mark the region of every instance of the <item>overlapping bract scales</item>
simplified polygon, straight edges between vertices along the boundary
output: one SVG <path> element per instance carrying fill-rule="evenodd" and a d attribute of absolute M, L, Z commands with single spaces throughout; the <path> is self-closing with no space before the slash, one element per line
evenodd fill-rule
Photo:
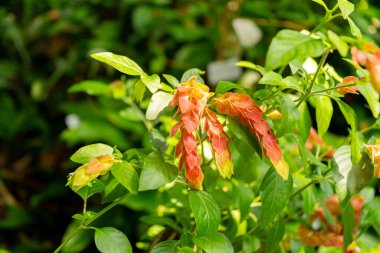
<path fill-rule="evenodd" d="M 217 112 L 233 117 L 238 117 L 242 123 L 248 125 L 251 132 L 255 135 L 262 145 L 265 156 L 271 160 L 276 170 L 284 179 L 288 179 L 288 166 L 282 155 L 281 151 L 278 145 L 277 141 L 268 124 L 263 118 L 263 114 L 259 107 L 253 104 L 252 100 L 249 96 L 242 94 L 228 92 L 215 97 L 212 101 L 216 106 Z"/>
<path fill-rule="evenodd" d="M 204 176 L 200 168 L 201 162 L 201 158 L 197 151 L 196 131 L 200 123 L 202 115 L 207 103 L 208 98 L 213 95 L 209 91 L 208 87 L 196 81 L 196 77 L 192 77 L 186 82 L 181 84 L 176 90 L 170 105 L 177 106 L 179 107 L 175 115 L 180 114 L 179 121 L 172 129 L 170 135 L 173 136 L 179 129 L 181 132 L 181 136 L 175 152 L 175 157 L 181 156 L 180 159 L 179 169 L 182 169 L 183 165 L 186 165 L 185 175 L 190 186 L 197 189 L 201 189 Z"/>

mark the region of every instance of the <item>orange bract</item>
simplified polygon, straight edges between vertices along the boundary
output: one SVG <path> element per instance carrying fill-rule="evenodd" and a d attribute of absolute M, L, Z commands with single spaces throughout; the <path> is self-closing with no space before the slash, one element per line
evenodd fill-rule
<path fill-rule="evenodd" d="M 284 179 L 288 179 L 288 166 L 284 159 L 275 137 L 270 129 L 268 123 L 263 118 L 263 113 L 260 108 L 253 104 L 252 99 L 247 95 L 228 92 L 215 97 L 212 101 L 216 106 L 216 110 L 220 113 L 233 117 L 238 117 L 242 123 L 247 124 L 251 132 L 252 132 L 262 144 L 265 156 L 269 158 L 277 171 Z"/>
<path fill-rule="evenodd" d="M 380 178 L 380 139 L 377 139 L 376 142 L 376 144 L 372 145 L 365 145 L 369 152 L 372 164 L 377 163 L 377 167 L 375 171 L 375 176 L 379 178 Z"/>
<path fill-rule="evenodd" d="M 349 93 L 356 94 L 360 94 L 356 91 L 358 91 L 358 86 L 346 86 L 348 87 L 344 87 L 336 90 L 343 95 Z M 357 82 L 358 78 L 353 76 L 346 76 L 348 77 L 344 77 L 341 83 L 339 83 L 336 85 L 337 87 L 346 85 L 351 84 L 353 84 Z"/>

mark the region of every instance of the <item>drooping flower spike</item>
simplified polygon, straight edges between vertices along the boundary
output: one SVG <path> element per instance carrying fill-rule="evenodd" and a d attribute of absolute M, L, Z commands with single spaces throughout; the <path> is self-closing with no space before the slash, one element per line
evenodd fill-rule
<path fill-rule="evenodd" d="M 216 106 L 217 112 L 232 117 L 238 117 L 243 124 L 248 125 L 250 130 L 257 138 L 261 144 L 265 155 L 272 163 L 279 174 L 285 179 L 287 179 L 289 172 L 288 165 L 284 159 L 281 151 L 278 145 L 277 141 L 268 124 L 263 118 L 263 113 L 260 108 L 255 105 L 249 96 L 242 94 L 228 92 L 223 94 L 219 95 L 212 99 L 212 101 Z"/>

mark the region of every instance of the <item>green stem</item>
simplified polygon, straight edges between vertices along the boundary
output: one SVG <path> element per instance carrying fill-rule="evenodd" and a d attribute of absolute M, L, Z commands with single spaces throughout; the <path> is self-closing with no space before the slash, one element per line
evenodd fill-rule
<path fill-rule="evenodd" d="M 301 193 L 306 189 L 312 185 L 317 183 L 326 178 L 324 176 L 331 171 L 333 170 L 331 169 L 330 169 L 328 170 L 323 173 L 321 178 L 315 179 L 311 181 L 310 182 L 299 189 L 290 196 L 290 199 L 294 198 L 296 196 Z"/>
<path fill-rule="evenodd" d="M 335 90 L 347 87 L 355 86 L 355 84 L 348 84 L 346 85 L 338 86 L 330 88 L 319 90 L 311 92 L 311 94 L 314 94 L 328 91 L 333 90 Z"/>
<path fill-rule="evenodd" d="M 54 252 L 54 253 L 58 253 L 66 243 L 74 237 L 80 230 L 85 229 L 86 229 L 88 225 L 89 225 L 97 219 L 102 215 L 114 207 L 127 198 L 132 194 L 130 193 L 128 193 L 113 202 L 107 206 L 99 212 L 89 219 L 85 221 L 77 228 L 71 234 L 67 236 L 63 242 L 58 246 Z"/>

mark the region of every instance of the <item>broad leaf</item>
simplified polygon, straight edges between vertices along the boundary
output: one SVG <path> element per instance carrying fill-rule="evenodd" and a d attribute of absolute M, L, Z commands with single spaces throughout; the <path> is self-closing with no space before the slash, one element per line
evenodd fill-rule
<path fill-rule="evenodd" d="M 354 11 L 354 4 L 353 4 L 347 0 L 338 0 L 338 4 L 339 8 L 341 11 L 344 19 L 347 19 L 350 14 Z"/>
<path fill-rule="evenodd" d="M 178 87 L 179 83 L 179 81 L 174 76 L 166 74 L 163 74 L 164 77 L 171 86 L 175 88 Z"/>
<path fill-rule="evenodd" d="M 361 38 L 362 36 L 360 29 L 357 27 L 353 20 L 349 17 L 348 16 L 347 20 L 349 24 L 351 33 L 353 35 L 356 37 Z"/>
<path fill-rule="evenodd" d="M 358 85 L 360 93 L 363 95 L 367 102 L 370 108 L 372 113 L 375 118 L 379 117 L 380 109 L 379 95 L 373 87 L 369 82 L 358 82 Z"/>
<path fill-rule="evenodd" d="M 315 97 L 316 103 L 316 118 L 318 130 L 318 134 L 322 137 L 327 131 L 330 124 L 333 113 L 333 106 L 329 97 L 325 96 L 317 96 Z"/>
<path fill-rule="evenodd" d="M 72 85 L 68 90 L 68 92 L 72 93 L 75 92 L 85 92 L 90 95 L 101 95 L 106 94 L 110 87 L 106 84 L 102 82 L 93 80 L 86 80 L 79 83 Z"/>
<path fill-rule="evenodd" d="M 144 161 L 144 165 L 140 175 L 139 187 L 139 191 L 151 190 L 156 189 L 164 185 L 173 181 L 177 177 L 178 171 L 177 167 L 173 165 L 166 162 L 158 152 L 152 152 L 146 157 Z"/>
<path fill-rule="evenodd" d="M 199 236 L 197 236 L 193 238 L 194 243 L 201 248 L 207 253 L 234 253 L 234 250 L 229 240 L 224 234 L 218 233 L 212 233 L 214 234 L 210 234 Z"/>
<path fill-rule="evenodd" d="M 346 57 L 349 48 L 346 42 L 341 39 L 338 35 L 330 30 L 327 31 L 328 36 L 331 41 L 342 57 Z"/>
<path fill-rule="evenodd" d="M 324 46 L 322 41 L 318 39 L 315 39 L 309 36 L 293 30 L 286 30 L 282 30 L 275 36 L 270 45 L 266 57 L 266 62 L 265 67 L 271 69 L 275 69 L 287 65 L 291 61 L 297 59 L 301 61 L 305 60 L 308 57 L 316 57 L 321 56 L 324 50 Z"/>
<path fill-rule="evenodd" d="M 82 252 L 92 243 L 93 237 L 93 233 L 91 230 L 87 230 L 81 229 L 69 240 L 66 242 L 62 248 L 61 252 L 64 253 L 77 253 Z M 63 240 L 64 240 L 69 236 L 81 225 L 81 221 L 75 220 L 73 220 L 68 226 L 63 236 Z"/>
<path fill-rule="evenodd" d="M 149 131 L 149 135 L 150 141 L 154 148 L 161 152 L 163 154 L 164 154 L 168 146 L 165 138 L 157 129 L 153 128 Z"/>
<path fill-rule="evenodd" d="M 300 113 L 298 109 L 291 98 L 290 95 L 287 95 L 283 94 L 285 95 L 280 95 L 279 97 L 281 104 L 281 112 L 283 117 L 282 122 L 282 123 L 276 134 L 278 138 L 286 134 L 286 133 L 290 133 L 294 132 L 294 128 L 298 123 L 300 119 Z"/>
<path fill-rule="evenodd" d="M 270 71 L 266 73 L 265 73 L 261 79 L 260 79 L 258 83 L 261 84 L 272 85 L 279 86 L 283 86 L 282 80 L 282 76 L 276 72 Z"/>
<path fill-rule="evenodd" d="M 118 230 L 112 227 L 104 227 L 102 228 L 96 228 L 94 238 L 97 249 L 102 253 L 132 253 L 132 248 L 130 243 L 128 239 L 125 235 L 125 234 Z"/>
<path fill-rule="evenodd" d="M 217 204 L 210 194 L 204 191 L 191 190 L 189 193 L 189 201 L 192 212 L 193 212 L 196 224 L 196 231 L 198 236 L 201 236 L 209 234 L 215 234 L 218 230 L 219 225 L 221 216 L 220 217 L 220 212 L 219 208 Z"/>
<path fill-rule="evenodd" d="M 95 144 L 93 144 L 85 146 L 76 151 L 70 158 L 73 162 L 84 164 L 88 162 L 91 159 L 95 157 L 103 155 L 112 154 L 113 152 L 113 148 L 105 144 L 99 143 Z"/>
<path fill-rule="evenodd" d="M 234 89 L 244 90 L 245 89 L 241 86 L 237 84 L 231 82 L 225 81 L 220 81 L 217 85 L 216 87 L 215 94 L 221 94 L 231 90 Z"/>
<path fill-rule="evenodd" d="M 202 75 L 206 72 L 196 68 L 193 68 L 188 70 L 182 75 L 181 79 L 181 83 L 187 82 L 192 76 L 196 76 L 198 82 L 203 84 L 205 83 L 202 77 L 200 76 Z"/>
<path fill-rule="evenodd" d="M 285 224 L 283 220 L 279 217 L 272 227 L 268 232 L 266 243 L 266 252 L 270 253 L 275 252 L 278 247 L 280 242 L 281 242 L 283 237 L 285 233 Z"/>
<path fill-rule="evenodd" d="M 290 174 L 288 180 L 284 180 L 274 169 L 269 169 L 264 177 L 260 187 L 260 194 L 262 198 L 262 210 L 260 218 L 261 225 L 266 226 L 270 224 L 278 215 L 284 207 L 288 204 L 289 198 L 291 194 L 293 185 L 293 180 Z"/>
<path fill-rule="evenodd" d="M 91 196 L 97 193 L 98 193 L 102 192 L 105 188 L 105 184 L 101 181 L 97 179 L 94 179 L 91 183 L 82 187 L 77 190 L 74 191 L 84 200 L 88 199 Z"/>
<path fill-rule="evenodd" d="M 154 74 L 150 76 L 144 73 L 144 74 L 141 75 L 141 80 L 150 91 L 152 93 L 154 93 L 161 87 L 160 78 L 157 74 Z"/>
<path fill-rule="evenodd" d="M 115 162 L 111 169 L 111 174 L 115 177 L 117 181 L 132 193 L 136 193 L 138 189 L 138 176 L 133 166 L 129 163 L 125 161 L 120 161 L 122 162 Z"/>
<path fill-rule="evenodd" d="M 342 213 L 343 233 L 343 237 L 344 245 L 343 249 L 346 250 L 349 244 L 353 241 L 354 221 L 355 220 L 354 215 L 354 211 L 353 207 L 349 201 L 343 210 Z"/>
<path fill-rule="evenodd" d="M 172 99 L 173 95 L 162 91 L 157 91 L 159 92 L 154 93 L 152 97 L 146 112 L 146 118 L 149 120 L 155 120 L 164 109 L 168 107 Z"/>
<path fill-rule="evenodd" d="M 170 240 L 168 241 L 164 241 L 160 242 L 154 246 L 150 252 L 151 253 L 176 253 L 179 251 L 175 250 L 176 246 L 178 243 L 178 241 L 174 240 Z"/>
<path fill-rule="evenodd" d="M 119 71 L 126 74 L 135 76 L 140 75 L 144 73 L 140 66 L 135 62 L 127 57 L 115 54 L 108 52 L 102 52 L 100 53 L 96 53 L 91 55 L 91 57 L 97 60 L 105 63 L 113 67 Z"/>

